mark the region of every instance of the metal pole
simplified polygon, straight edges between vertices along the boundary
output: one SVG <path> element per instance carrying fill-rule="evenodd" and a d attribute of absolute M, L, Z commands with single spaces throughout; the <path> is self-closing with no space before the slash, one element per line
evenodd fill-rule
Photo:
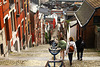
<path fill-rule="evenodd" d="M 54 67 L 55 67 L 55 54 L 54 56 Z"/>

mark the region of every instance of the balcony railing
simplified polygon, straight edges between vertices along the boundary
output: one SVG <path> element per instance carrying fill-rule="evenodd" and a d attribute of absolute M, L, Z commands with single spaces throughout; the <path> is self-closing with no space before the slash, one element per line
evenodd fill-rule
<path fill-rule="evenodd" d="M 10 9 L 14 7 L 15 5 L 14 0 L 9 0 Z"/>

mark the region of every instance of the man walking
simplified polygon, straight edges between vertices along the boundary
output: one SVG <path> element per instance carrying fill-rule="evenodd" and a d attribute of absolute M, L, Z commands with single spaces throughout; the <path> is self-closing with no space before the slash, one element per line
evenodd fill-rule
<path fill-rule="evenodd" d="M 77 56 L 78 60 L 82 61 L 83 53 L 85 44 L 82 38 L 83 37 L 79 37 L 79 40 L 76 41 L 77 52 Z M 80 53 L 81 53 L 81 54 L 80 55 Z"/>

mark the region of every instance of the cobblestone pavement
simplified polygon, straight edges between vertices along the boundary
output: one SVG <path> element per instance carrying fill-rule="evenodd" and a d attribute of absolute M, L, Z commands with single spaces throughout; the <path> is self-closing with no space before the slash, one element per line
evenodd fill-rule
<path fill-rule="evenodd" d="M 30 48 L 26 49 L 28 50 L 23 50 L 20 52 L 19 53 L 15 52 L 10 53 L 8 57 L 3 58 L 2 56 L 0 59 L 0 67 L 44 67 L 46 65 L 47 61 L 52 59 L 52 55 L 49 53 L 48 48 L 51 47 L 47 44 L 43 45 L 41 45 Z M 100 67 L 100 52 L 97 52 L 93 49 L 85 49 L 83 60 L 84 61 L 78 61 L 76 57 L 76 55 L 74 55 L 73 59 L 73 63 L 72 67 Z M 66 67 L 70 67 L 69 66 L 68 56 L 65 56 L 65 58 L 64 62 Z M 56 59 L 60 59 L 60 55 L 58 54 L 56 57 Z M 60 64 L 55 64 L 58 65 Z M 58 67 L 57 65 L 56 67 Z"/>

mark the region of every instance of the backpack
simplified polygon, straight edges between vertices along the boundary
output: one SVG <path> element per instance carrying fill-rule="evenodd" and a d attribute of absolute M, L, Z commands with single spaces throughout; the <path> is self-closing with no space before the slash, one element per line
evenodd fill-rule
<path fill-rule="evenodd" d="M 74 52 L 74 46 L 69 43 L 70 47 L 69 45 L 69 52 Z"/>

